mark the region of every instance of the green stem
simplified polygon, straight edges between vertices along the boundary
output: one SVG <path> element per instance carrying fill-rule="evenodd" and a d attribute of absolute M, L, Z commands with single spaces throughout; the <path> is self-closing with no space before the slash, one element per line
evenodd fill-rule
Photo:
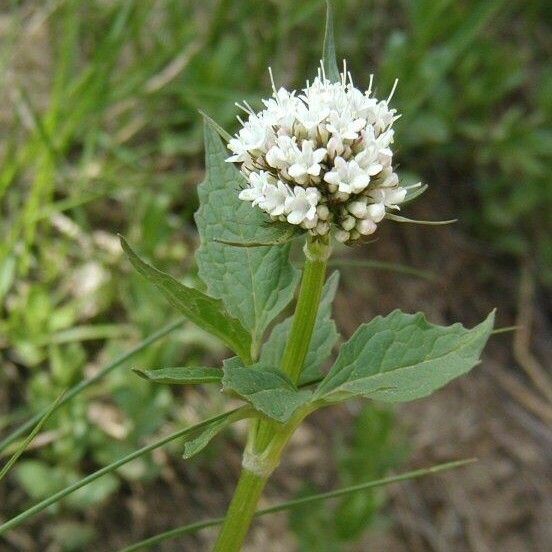
<path fill-rule="evenodd" d="M 247 533 L 252 520 L 255 514 L 258 501 L 270 475 L 260 476 L 244 468 L 241 473 L 235 492 L 226 515 L 225 521 L 215 546 L 212 552 L 224 552 L 239 551 Z"/>
<path fill-rule="evenodd" d="M 262 419 L 254 420 L 249 429 L 248 443 L 244 456 L 244 466 L 222 528 L 214 548 L 214 552 L 238 552 L 241 548 L 255 513 L 262 492 L 272 472 L 278 464 L 283 450 L 294 431 L 309 412 L 305 411 L 298 413 L 285 425 Z M 297 385 L 308 352 L 317 315 L 326 273 L 327 261 L 330 251 L 329 238 L 316 238 L 309 235 L 305 247 L 306 258 L 296 307 L 292 325 L 282 360 L 281 369 Z"/>
<path fill-rule="evenodd" d="M 329 239 L 315 238 L 309 235 L 305 248 L 306 259 L 296 308 L 290 333 L 283 356 L 281 367 L 282 371 L 288 375 L 294 383 L 298 382 L 308 352 L 315 323 L 322 292 L 330 250 Z"/>

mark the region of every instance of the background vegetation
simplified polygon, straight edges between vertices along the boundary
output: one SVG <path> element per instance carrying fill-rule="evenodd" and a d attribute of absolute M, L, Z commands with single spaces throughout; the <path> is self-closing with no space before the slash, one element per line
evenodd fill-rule
<path fill-rule="evenodd" d="M 267 67 L 272 66 L 277 83 L 298 87 L 316 68 L 322 41 L 323 4 L 318 0 L 293 1 L 213 0 L 200 2 L 177 0 L 53 0 L 45 2 L 12 0 L 0 6 L 0 432 L 5 432 L 47 406 L 65 388 L 95 374 L 119 354 L 173 319 L 174 315 L 157 293 L 123 261 L 115 233 L 123 233 L 159 266 L 188 281 L 197 281 L 190 253 L 197 243 L 192 217 L 197 204 L 195 185 L 203 178 L 201 108 L 231 132 L 236 128 L 234 101 L 245 99 L 255 106 L 269 91 Z M 429 218 L 461 218 L 453 238 L 475 251 L 477 270 L 462 275 L 484 284 L 475 293 L 491 288 L 508 290 L 498 298 L 507 325 L 516 313 L 518 283 L 523 297 L 535 289 L 543 300 L 538 318 L 548 323 L 552 266 L 550 173 L 552 89 L 550 9 L 546 1 L 463 0 L 335 0 L 338 55 L 346 59 L 358 84 L 366 86 L 373 71 L 378 93 L 385 97 L 396 75 L 401 79 L 394 103 L 403 114 L 397 125 L 400 171 L 406 180 L 422 180 L 432 187 L 418 209 Z M 182 393 L 141 381 L 124 364 L 54 414 L 0 492 L 0 517 L 5 517 L 144 443 L 149 436 L 215 413 L 224 399 L 217 394 Z M 33 525 L 0 544 L 8 550 L 98 550 L 129 541 L 127 527 L 104 522 L 100 507 L 125 509 L 127 523 L 138 510 L 153 507 L 145 498 L 161 493 L 169 504 L 186 497 L 185 490 L 170 496 L 168 466 L 181 464 L 177 445 L 172 456 L 158 455 L 136 462 L 77 494 Z M 330 446 L 337 451 L 328 471 L 344 483 L 379 477 L 406 457 L 407 441 L 389 411 L 370 408 L 359 413 L 355 428 Z M 300 550 L 342 550 L 358 541 L 368 526 L 386 526 L 377 516 L 386 496 L 372 494 L 326 509 L 294 512 L 288 528 Z M 134 365 L 149 367 L 217 361 L 224 352 L 219 343 L 187 323 L 133 359 Z M 225 494 L 215 482 L 221 477 L 230 489 L 236 472 L 222 473 L 216 451 L 176 470 L 178 485 L 203 485 L 205 495 L 187 502 L 193 520 L 213 502 L 224 506 Z M 403 261 L 444 275 L 437 258 L 415 255 L 416 240 L 392 230 L 381 242 L 396 237 L 400 249 L 382 244 L 354 253 L 354 258 Z M 375 283 L 364 285 L 345 269 L 344 321 L 350 296 L 366 301 L 368 312 L 382 312 L 397 290 L 379 287 L 378 278 L 406 280 L 389 272 L 373 272 Z M 170 527 L 183 522 L 180 507 L 169 516 L 143 528 Z M 431 241 L 447 264 L 459 253 L 449 246 Z M 412 296 L 430 304 L 430 295 L 414 291 Z M 293 493 L 305 492 L 305 487 L 283 483 Z M 441 292 L 455 293 L 454 279 Z M 206 544 L 191 541 L 198 551 Z M 105 525 L 114 535 L 99 532 Z"/>

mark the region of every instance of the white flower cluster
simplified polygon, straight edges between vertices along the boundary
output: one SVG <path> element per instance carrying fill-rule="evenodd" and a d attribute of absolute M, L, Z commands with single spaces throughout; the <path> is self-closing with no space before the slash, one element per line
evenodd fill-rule
<path fill-rule="evenodd" d="M 399 117 L 389 105 L 394 89 L 387 100 L 378 100 L 371 95 L 372 79 L 368 90 L 364 93 L 354 86 L 345 64 L 340 83 L 332 83 L 325 76 L 322 66 L 313 82 L 299 93 L 276 87 L 271 98 L 263 101 L 266 108 L 256 114 L 247 103 L 241 107 L 248 115 L 246 122 L 239 118 L 243 128 L 227 144 L 233 154 L 226 161 L 239 164 L 242 172 L 247 179 L 247 186 L 240 193 L 238 197 L 267 212 L 273 220 L 281 220 L 301 227 L 316 235 L 324 235 L 332 230 L 337 240 L 348 243 L 373 233 L 386 214 L 387 209 L 398 209 L 408 190 L 399 185 L 399 179 L 392 167 L 393 122 Z"/>

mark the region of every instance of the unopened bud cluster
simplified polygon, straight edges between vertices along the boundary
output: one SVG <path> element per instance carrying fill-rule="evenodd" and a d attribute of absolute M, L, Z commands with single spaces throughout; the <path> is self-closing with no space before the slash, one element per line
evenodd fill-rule
<path fill-rule="evenodd" d="M 391 96 L 386 100 L 378 100 L 372 96 L 372 80 L 368 90 L 363 92 L 354 86 L 350 75 L 344 67 L 340 82 L 333 83 L 326 78 L 322 66 L 315 80 L 299 93 L 274 86 L 272 98 L 263 101 L 266 108 L 256 114 L 247 103 L 241 107 L 248 115 L 239 132 L 227 144 L 233 154 L 226 161 L 238 163 L 248 182 L 238 197 L 263 210 L 274 220 L 284 221 L 301 227 L 316 235 L 324 235 L 332 231 L 337 240 L 348 243 L 373 233 L 389 209 L 398 209 L 408 191 L 399 185 L 399 179 L 392 167 L 393 122 L 398 118 L 396 110 L 389 107 Z"/>

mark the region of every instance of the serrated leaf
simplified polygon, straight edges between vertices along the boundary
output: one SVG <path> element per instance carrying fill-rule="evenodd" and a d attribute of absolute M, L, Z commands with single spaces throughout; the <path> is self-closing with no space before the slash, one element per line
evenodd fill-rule
<path fill-rule="evenodd" d="M 334 37 L 334 31 L 333 8 L 331 1 L 327 0 L 326 5 L 326 22 L 323 49 L 323 64 L 326 76 L 331 82 L 340 82 L 340 75 L 336 59 L 336 53 Z"/>
<path fill-rule="evenodd" d="M 235 357 L 224 361 L 223 390 L 234 392 L 247 401 L 257 410 L 276 421 L 284 423 L 288 421 L 298 409 L 310 400 L 312 392 L 308 390 L 298 390 L 285 374 L 275 369 L 270 369 L 259 364 L 248 367 L 244 366 L 239 358 Z"/>
<path fill-rule="evenodd" d="M 238 408 L 215 418 L 210 422 L 202 427 L 195 436 L 188 438 L 184 444 L 183 458 L 188 459 L 195 455 L 205 448 L 214 437 L 221 431 L 233 423 L 237 421 L 251 416 L 251 410 L 247 408 Z"/>
<path fill-rule="evenodd" d="M 368 323 L 362 325 L 342 348 L 335 364 L 314 394 L 314 399 L 333 402 L 359 395 L 387 402 L 402 402 L 424 397 L 443 386 L 451 380 L 465 373 L 478 363 L 481 352 L 492 331 L 494 320 L 494 311 L 479 325 L 471 329 L 466 329 L 460 323 L 446 327 L 429 324 L 422 313 L 411 315 L 397 310 L 384 317 L 378 316 Z"/>
<path fill-rule="evenodd" d="M 198 189 L 200 207 L 195 216 L 201 239 L 201 245 L 196 254 L 200 277 L 205 283 L 211 295 L 223 300 L 229 312 L 238 319 L 251 333 L 254 350 L 258 350 L 265 330 L 270 323 L 292 299 L 300 276 L 289 260 L 290 244 L 247 248 L 227 246 L 219 241 L 242 243 L 254 242 L 268 243 L 282 239 L 282 233 L 290 231 L 283 226 L 269 223 L 268 218 L 258 209 L 252 208 L 250 204 L 238 199 L 239 190 L 245 183 L 244 178 L 233 165 L 225 161 L 229 154 L 214 130 L 205 125 L 205 140 L 207 176 Z"/>
<path fill-rule="evenodd" d="M 150 381 L 158 383 L 186 385 L 191 384 L 216 383 L 220 382 L 222 378 L 222 370 L 218 368 L 204 367 L 169 367 L 158 369 L 146 369 L 133 368 L 133 371 L 138 375 Z"/>
<path fill-rule="evenodd" d="M 137 255 L 131 248 L 123 237 L 121 237 L 121 244 L 130 261 L 136 270 L 154 284 L 163 294 L 172 306 L 201 328 L 218 337 L 224 342 L 246 362 L 250 362 L 251 354 L 251 338 L 248 332 L 237 319 L 230 315 L 221 300 L 209 296 L 199 290 L 185 286 L 169 275 L 144 262 Z"/>
<path fill-rule="evenodd" d="M 335 323 L 331 318 L 332 305 L 339 282 L 339 272 L 335 270 L 325 283 L 317 317 L 314 328 L 310 346 L 301 375 L 300 383 L 305 384 L 320 377 L 320 368 L 322 364 L 329 356 L 339 337 Z M 279 366 L 282 358 L 293 319 L 290 317 L 273 328 L 269 338 L 262 347 L 260 361 L 264 366 Z"/>

